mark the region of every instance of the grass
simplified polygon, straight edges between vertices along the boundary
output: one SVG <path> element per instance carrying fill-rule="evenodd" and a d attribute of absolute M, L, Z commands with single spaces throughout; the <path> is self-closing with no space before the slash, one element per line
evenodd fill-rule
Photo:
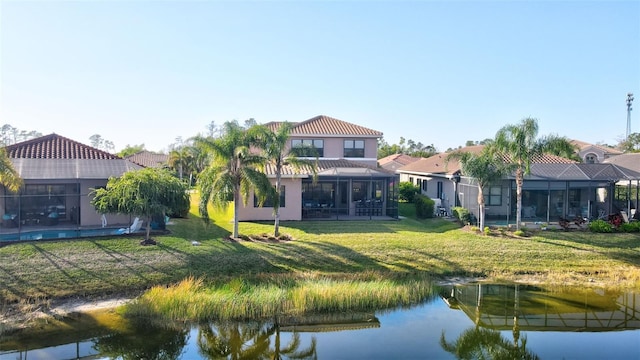
<path fill-rule="evenodd" d="M 637 233 L 619 234 L 598 234 L 581 231 L 547 231 L 535 233 L 531 237 L 501 236 L 487 236 L 462 229 L 455 223 L 442 218 L 419 220 L 410 216 L 401 220 L 377 221 L 322 221 L 282 222 L 281 232 L 293 236 L 294 241 L 271 243 L 227 240 L 231 230 L 230 211 L 211 211 L 216 217 L 208 225 L 202 222 L 194 213 L 185 219 L 174 219 L 170 235 L 155 236 L 158 246 L 139 246 L 140 236 L 18 243 L 0 248 L 0 305 L 18 302 L 48 301 L 68 297 L 125 294 L 137 295 L 156 286 L 163 288 L 186 279 L 197 279 L 208 289 L 224 290 L 223 286 L 245 281 L 253 285 L 251 290 L 275 303 L 302 302 L 300 294 L 308 291 L 305 298 L 314 300 L 313 285 L 322 290 L 326 279 L 334 279 L 336 287 L 357 287 L 358 277 L 373 274 L 380 279 L 392 279 L 415 276 L 447 277 L 452 276 L 487 277 L 496 280 L 528 279 L 553 284 L 590 284 L 635 289 L 640 289 L 640 237 Z M 260 234 L 273 232 L 273 223 L 240 223 L 240 234 Z M 284 294 L 278 291 L 286 281 L 295 283 Z M 407 204 L 401 204 L 401 214 L 408 214 Z M 191 241 L 198 241 L 201 245 L 193 246 Z M 383 287 L 392 288 L 380 280 Z"/>
<path fill-rule="evenodd" d="M 416 304 L 434 295 L 434 289 L 428 276 L 399 277 L 391 278 L 384 274 L 369 274 L 345 275 L 338 277 L 319 276 L 315 274 L 300 274 L 296 276 L 271 276 L 265 280 L 246 280 L 242 278 L 236 278 L 224 284 L 212 285 L 205 285 L 202 280 L 190 277 L 172 286 L 157 286 L 152 288 L 127 307 L 126 314 L 131 316 L 153 319 L 162 323 L 174 321 L 192 321 L 272 318 L 275 315 L 291 316 L 309 313 L 326 312 L 364 311 Z"/>

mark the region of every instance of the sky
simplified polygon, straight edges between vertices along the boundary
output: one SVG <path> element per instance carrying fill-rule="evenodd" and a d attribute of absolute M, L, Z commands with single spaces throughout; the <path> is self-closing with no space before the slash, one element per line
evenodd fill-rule
<path fill-rule="evenodd" d="M 617 144 L 625 136 L 627 124 L 627 94 L 632 92 L 640 103 L 640 1 L 153 1 L 50 1 L 0 0 L 0 122 L 22 130 L 55 133 L 89 145 L 92 134 L 114 143 L 116 152 L 127 146 L 143 144 L 148 151 L 166 151 L 179 140 L 206 133 L 207 124 L 253 118 L 259 123 L 274 121 L 303 121 L 322 114 L 381 131 L 386 142 L 396 144 L 402 137 L 443 150 L 492 137 L 504 125 L 516 124 L 528 116 L 538 119 L 540 136 L 554 134 L 593 143 Z M 640 132 L 640 106 L 631 112 L 631 132 Z"/>

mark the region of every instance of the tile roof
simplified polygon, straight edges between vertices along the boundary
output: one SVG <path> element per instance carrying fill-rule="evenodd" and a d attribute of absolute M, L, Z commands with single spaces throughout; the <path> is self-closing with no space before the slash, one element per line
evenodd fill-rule
<path fill-rule="evenodd" d="M 7 146 L 6 149 L 8 157 L 12 159 L 121 159 L 120 157 L 98 149 L 75 141 L 53 133 L 49 135 L 44 136 Z"/>
<path fill-rule="evenodd" d="M 603 161 L 603 163 L 608 163 L 613 164 L 629 169 L 640 172 L 640 153 L 625 153 L 608 158 Z"/>
<path fill-rule="evenodd" d="M 394 176 L 394 172 L 372 166 L 343 159 L 333 160 L 325 160 L 319 159 L 317 162 L 317 172 L 319 176 L 334 176 L 341 175 L 356 176 L 360 175 L 365 176 L 383 176 L 385 177 Z M 282 175 L 286 177 L 293 177 L 297 176 L 302 177 L 309 177 L 313 173 L 308 166 L 303 166 L 297 170 L 293 167 L 287 165 L 282 167 Z M 271 164 L 266 164 L 265 171 L 268 176 L 274 176 L 276 172 L 275 167 Z"/>
<path fill-rule="evenodd" d="M 576 180 L 609 181 L 630 180 L 636 180 L 640 179 L 640 172 L 638 172 L 612 164 L 598 163 L 600 164 L 586 164 L 582 163 L 564 164 L 538 164 L 531 165 L 531 174 L 525 179 L 534 180 Z"/>
<path fill-rule="evenodd" d="M 395 154 L 379 159 L 378 160 L 378 164 L 382 166 L 386 164 L 391 162 L 395 162 L 402 165 L 406 165 L 415 161 L 420 160 L 420 157 L 414 157 L 404 154 Z"/>
<path fill-rule="evenodd" d="M 428 158 L 424 158 L 400 168 L 397 170 L 404 173 L 445 174 L 451 175 L 460 171 L 461 166 L 458 160 L 453 159 L 447 162 L 446 159 L 450 153 L 439 153 Z M 571 164 L 576 163 L 575 161 L 558 156 L 547 154 L 543 154 L 532 159 L 532 164 Z M 484 147 L 483 145 L 466 146 L 454 151 L 469 152 L 476 154 L 480 153 Z M 503 156 L 504 161 L 509 161 L 509 157 Z"/>
<path fill-rule="evenodd" d="M 617 149 L 595 144 L 588 143 L 583 141 L 572 139 L 574 140 L 570 140 L 570 144 L 571 143 L 577 147 L 579 151 L 582 151 L 590 147 L 594 147 L 604 152 L 602 153 L 609 154 L 622 154 L 622 151 L 621 151 Z"/>
<path fill-rule="evenodd" d="M 384 134 L 381 132 L 357 125 L 341 120 L 323 115 L 320 115 L 301 122 L 293 123 L 292 136 L 306 135 L 327 136 L 359 136 L 380 137 Z M 264 124 L 273 131 L 277 130 L 282 122 L 272 122 Z"/>
<path fill-rule="evenodd" d="M 165 154 L 151 152 L 144 150 L 134 154 L 126 157 L 126 159 L 132 162 L 141 166 L 148 167 L 161 167 L 168 164 L 169 155 Z"/>

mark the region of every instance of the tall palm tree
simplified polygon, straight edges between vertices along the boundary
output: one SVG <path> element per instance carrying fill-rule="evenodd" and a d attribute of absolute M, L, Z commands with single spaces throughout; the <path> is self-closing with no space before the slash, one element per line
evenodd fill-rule
<path fill-rule="evenodd" d="M 536 119 L 532 118 L 526 118 L 516 125 L 506 125 L 497 132 L 493 145 L 494 149 L 508 157 L 510 162 L 515 166 L 516 196 L 516 228 L 519 229 L 521 224 L 522 190 L 525 175 L 529 175 L 532 160 L 536 157 L 546 153 L 557 155 L 572 159 L 576 159 L 576 153 L 575 148 L 566 138 L 553 135 L 538 138 L 538 124 Z"/>
<path fill-rule="evenodd" d="M 245 130 L 235 120 L 224 124 L 222 128 L 222 136 L 216 139 L 210 138 L 196 137 L 195 142 L 211 155 L 211 162 L 199 175 L 198 185 L 201 196 L 199 210 L 203 219 L 208 220 L 207 205 L 210 201 L 213 205 L 224 208 L 228 204 L 228 200 L 232 197 L 234 202 L 233 229 L 233 237 L 238 238 L 238 208 L 241 201 L 246 204 L 252 189 L 263 199 L 271 190 L 271 186 L 267 177 L 261 169 L 265 161 L 264 157 L 249 150 L 256 140 L 251 129 Z"/>
<path fill-rule="evenodd" d="M 19 175 L 19 173 L 15 170 L 11 161 L 9 158 L 5 148 L 3 146 L 0 150 L 0 184 L 6 187 L 9 191 L 16 192 L 19 190 L 22 185 L 22 180 Z"/>
<path fill-rule="evenodd" d="M 312 172 L 315 180 L 317 173 L 317 167 L 315 163 L 306 159 L 298 158 L 295 153 L 288 145 L 288 141 L 293 125 L 291 122 L 282 122 L 276 131 L 272 131 L 264 125 L 256 127 L 257 133 L 257 146 L 261 148 L 266 159 L 274 168 L 276 177 L 275 190 L 275 194 L 273 198 L 274 228 L 274 236 L 279 237 L 280 208 L 281 182 L 283 167 L 288 165 L 298 169 L 304 166 L 309 168 Z"/>
<path fill-rule="evenodd" d="M 466 151 L 457 151 L 450 153 L 445 159 L 445 163 L 455 159 L 460 162 L 462 173 L 465 176 L 471 177 L 477 184 L 478 188 L 479 222 L 480 230 L 484 229 L 485 221 L 485 203 L 483 189 L 501 179 L 511 171 L 511 167 L 503 161 L 503 159 L 488 146 L 483 148 L 481 152 L 477 154 Z"/>

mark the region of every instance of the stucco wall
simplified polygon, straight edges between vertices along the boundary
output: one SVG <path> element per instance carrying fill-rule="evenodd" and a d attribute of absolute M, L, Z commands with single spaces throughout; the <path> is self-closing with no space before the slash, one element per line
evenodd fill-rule
<path fill-rule="evenodd" d="M 92 189 L 95 188 L 106 185 L 106 180 L 84 180 L 80 182 L 81 195 L 80 200 L 80 226 L 92 227 L 94 226 L 98 227 L 102 225 L 101 214 L 98 213 L 90 202 L 92 198 L 90 194 Z M 108 226 L 123 225 L 130 225 L 130 215 L 108 214 L 106 216 Z"/>
<path fill-rule="evenodd" d="M 279 208 L 280 220 L 301 220 L 302 212 L 302 197 L 301 178 L 295 179 L 282 179 L 282 185 L 285 186 L 285 206 Z M 238 208 L 238 221 L 258 221 L 262 220 L 266 221 L 274 219 L 272 207 L 254 207 L 253 194 L 250 195 L 248 203 L 245 205 L 241 203 Z M 271 183 L 275 185 L 275 179 L 271 179 Z"/>

